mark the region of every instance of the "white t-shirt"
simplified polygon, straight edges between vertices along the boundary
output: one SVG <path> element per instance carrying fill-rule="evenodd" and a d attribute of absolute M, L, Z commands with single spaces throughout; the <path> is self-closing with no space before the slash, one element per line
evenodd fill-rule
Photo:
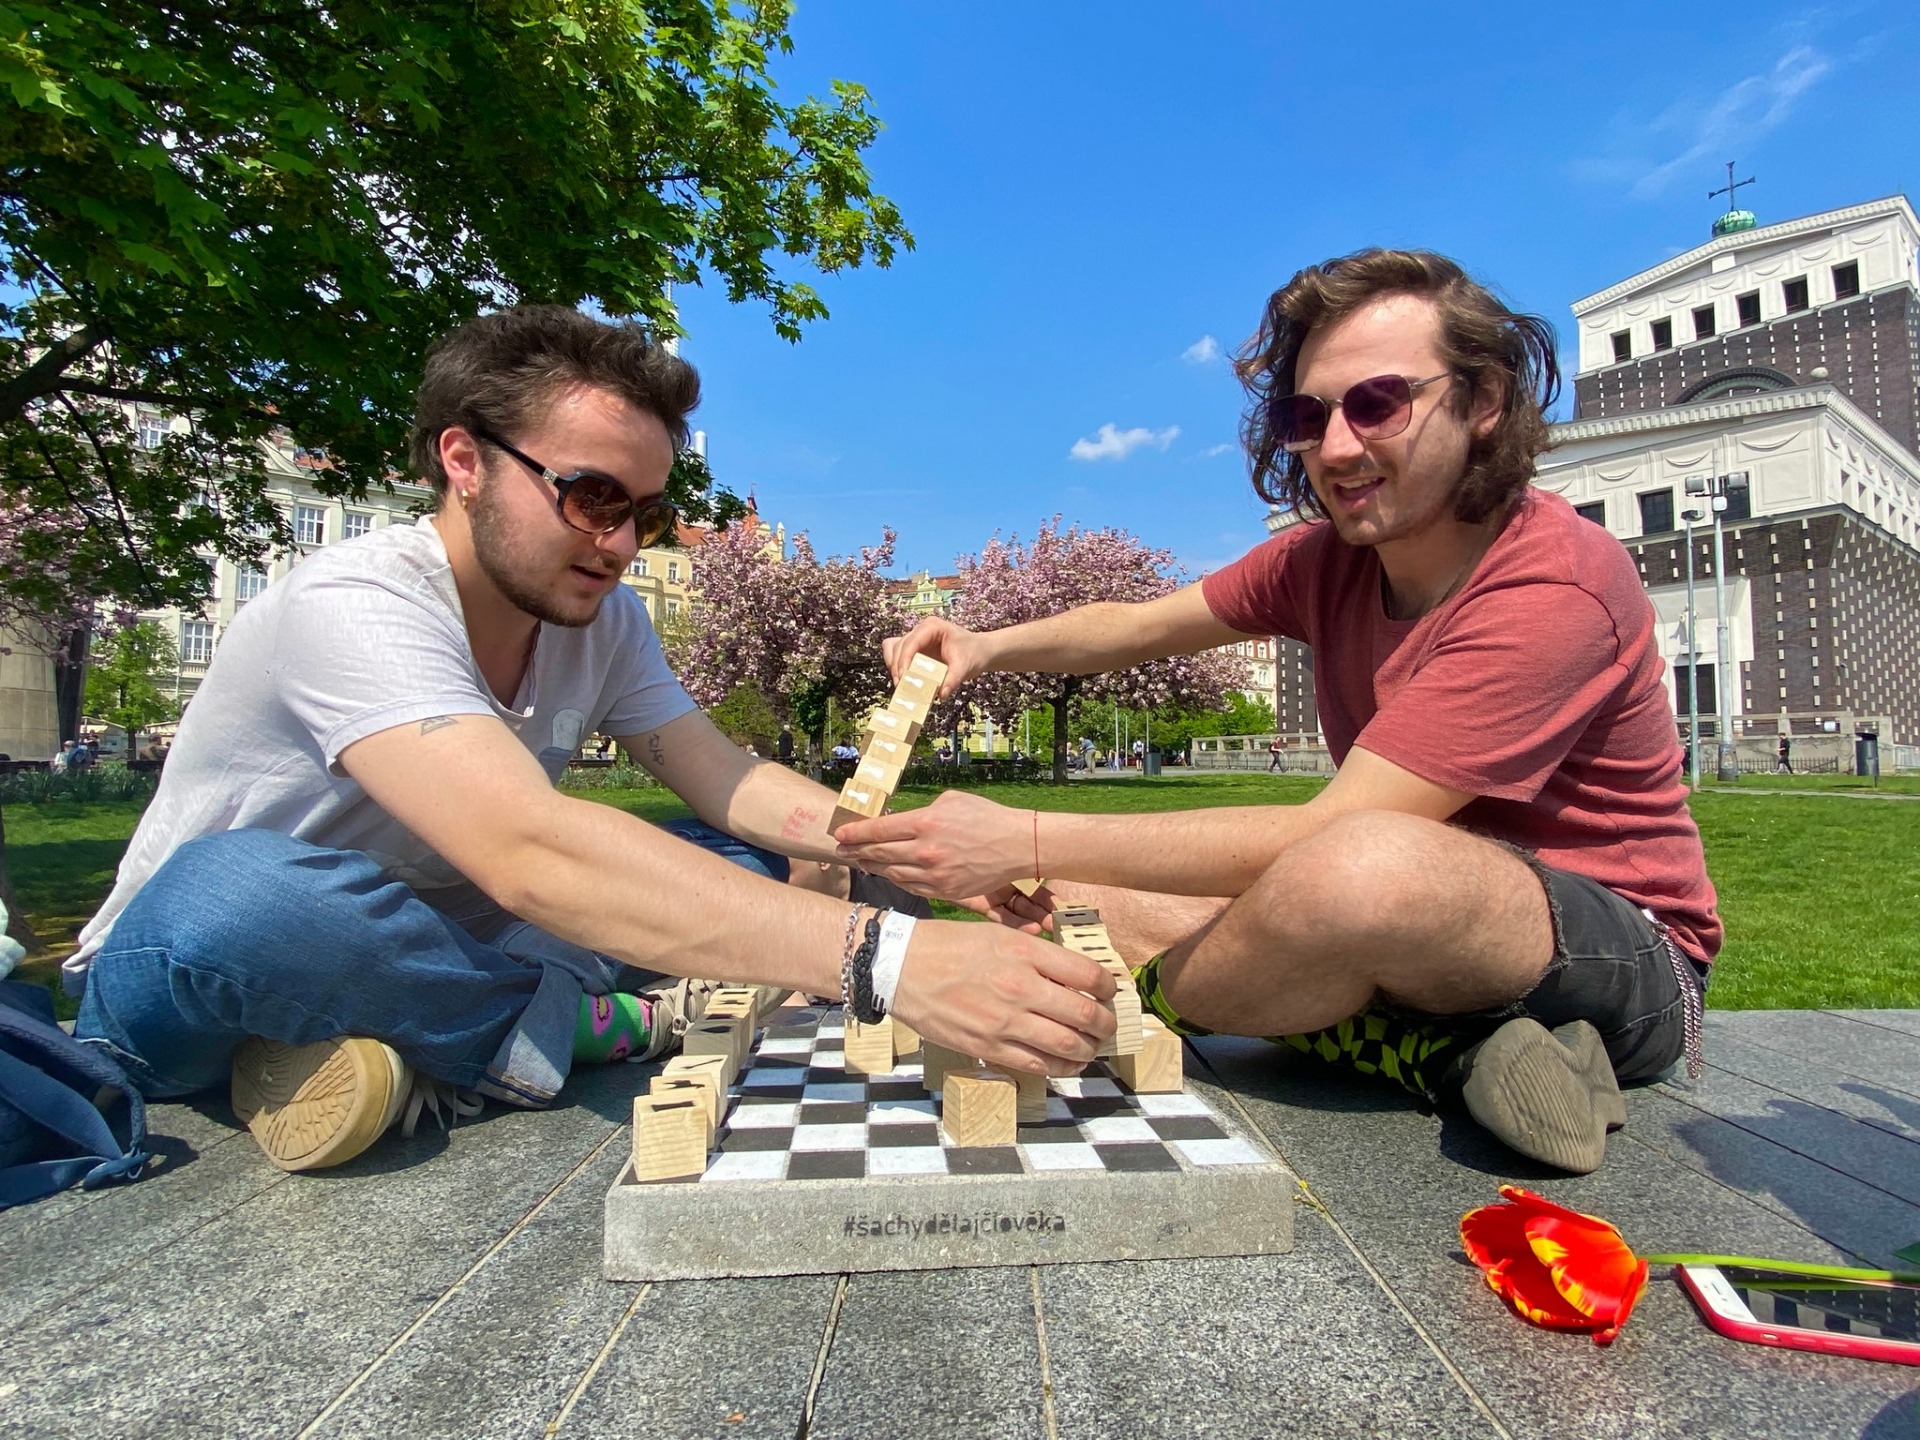
<path fill-rule="evenodd" d="M 511 728 L 556 782 L 583 740 L 596 732 L 622 737 L 655 729 L 695 707 L 669 669 L 638 594 L 616 585 L 592 623 L 580 629 L 541 624 L 531 664 L 511 707 L 496 701 L 473 656 L 444 544 L 428 517 L 413 526 L 392 526 L 314 553 L 238 612 L 182 720 L 158 789 L 129 845 L 106 903 L 82 931 L 80 948 L 65 966 L 76 980 L 129 900 L 181 843 L 239 827 L 270 829 L 322 847 L 363 851 L 441 910 L 458 915 L 482 901 L 472 884 L 376 803 L 338 767 L 341 751 L 369 735 L 438 715 L 489 713 Z"/>

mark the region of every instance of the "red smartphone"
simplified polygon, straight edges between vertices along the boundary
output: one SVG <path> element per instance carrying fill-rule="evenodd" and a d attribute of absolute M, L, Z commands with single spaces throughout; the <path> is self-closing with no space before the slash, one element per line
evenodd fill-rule
<path fill-rule="evenodd" d="M 1763 1265 L 1685 1263 L 1674 1266 L 1682 1285 L 1716 1330 L 1738 1340 L 1920 1366 L 1920 1283 L 1834 1267 L 1798 1266 L 1791 1269 L 1770 1269 Z"/>

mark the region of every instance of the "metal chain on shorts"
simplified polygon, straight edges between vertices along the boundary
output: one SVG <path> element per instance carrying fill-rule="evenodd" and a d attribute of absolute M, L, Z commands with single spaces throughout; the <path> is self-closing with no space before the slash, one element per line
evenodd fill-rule
<path fill-rule="evenodd" d="M 1675 944 L 1668 926 L 1643 910 L 1648 915 L 1670 961 L 1682 997 L 1684 1039 L 1688 1079 L 1699 1080 L 1705 1070 L 1702 1055 L 1703 1001 L 1700 978 Z"/>

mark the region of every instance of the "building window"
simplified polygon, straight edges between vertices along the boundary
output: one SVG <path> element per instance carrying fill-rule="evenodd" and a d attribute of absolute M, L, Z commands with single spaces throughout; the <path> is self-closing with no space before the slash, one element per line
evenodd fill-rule
<path fill-rule="evenodd" d="M 1738 296 L 1736 300 L 1739 326 L 1757 325 L 1760 321 L 1760 308 L 1759 295 L 1757 291 Z"/>
<path fill-rule="evenodd" d="M 1752 513 L 1750 483 L 1743 479 L 1730 482 L 1725 489 L 1726 508 L 1722 513 L 1723 524 L 1749 519 Z"/>
<path fill-rule="evenodd" d="M 1674 516 L 1673 493 L 1670 487 L 1660 490 L 1642 493 L 1637 496 L 1643 535 L 1668 532 L 1674 530 Z"/>
<path fill-rule="evenodd" d="M 1832 274 L 1836 299 L 1844 299 L 1856 296 L 1860 293 L 1859 267 L 1857 262 L 1850 262 L 1833 267 Z"/>
<path fill-rule="evenodd" d="M 320 507 L 296 506 L 294 529 L 296 541 L 301 544 L 312 545 L 324 545 L 325 511 Z"/>
<path fill-rule="evenodd" d="M 138 422 L 138 443 L 141 448 L 151 450 L 159 448 L 163 443 L 170 429 L 168 422 L 162 417 L 154 416 L 141 416 Z"/>
<path fill-rule="evenodd" d="M 642 556 L 634 559 L 630 566 L 630 573 L 644 578 L 650 574 L 648 558 Z"/>
<path fill-rule="evenodd" d="M 1623 362 L 1632 359 L 1631 338 L 1630 331 L 1615 332 L 1611 337 L 1614 361 Z"/>
<path fill-rule="evenodd" d="M 264 589 L 269 581 L 265 571 L 255 566 L 242 565 L 237 567 L 235 593 L 236 603 L 243 603 L 258 596 Z"/>
<path fill-rule="evenodd" d="M 344 515 L 343 538 L 347 540 L 355 539 L 369 534 L 373 527 L 373 516 L 367 513 L 347 511 Z"/>
<path fill-rule="evenodd" d="M 184 621 L 181 628 L 180 655 L 183 664 L 204 666 L 210 662 L 214 644 L 214 627 L 210 621 Z"/>
<path fill-rule="evenodd" d="M 1693 309 L 1692 316 L 1695 339 L 1704 339 L 1712 337 L 1716 332 L 1715 308 L 1711 304 Z"/>
<path fill-rule="evenodd" d="M 1581 518 L 1604 527 L 1606 523 L 1606 508 L 1603 500 L 1575 506 L 1576 514 Z"/>
<path fill-rule="evenodd" d="M 667 566 L 667 582 L 676 583 L 680 580 L 680 567 L 677 561 L 669 560 Z"/>
<path fill-rule="evenodd" d="M 665 601 L 665 613 L 668 618 L 677 617 L 680 611 L 680 603 L 677 598 L 667 597 Z"/>
<path fill-rule="evenodd" d="M 1784 309 L 1790 313 L 1809 309 L 1808 282 L 1804 276 L 1783 282 Z"/>
<path fill-rule="evenodd" d="M 1673 330 L 1671 318 L 1664 318 L 1653 322 L 1651 328 L 1653 349 L 1657 352 L 1673 348 Z"/>

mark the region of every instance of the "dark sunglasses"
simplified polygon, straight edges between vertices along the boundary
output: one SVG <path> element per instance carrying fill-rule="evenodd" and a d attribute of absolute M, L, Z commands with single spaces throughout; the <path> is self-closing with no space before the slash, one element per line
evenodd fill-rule
<path fill-rule="evenodd" d="M 659 496 L 637 503 L 617 481 L 589 470 L 560 475 L 489 431 L 475 429 L 471 432 L 477 439 L 510 455 L 546 481 L 554 489 L 558 513 L 569 526 L 590 535 L 607 534 L 633 519 L 639 548 L 651 547 L 673 532 L 679 516 L 675 505 Z"/>
<path fill-rule="evenodd" d="M 1438 381 L 1452 378 L 1453 372 L 1415 380 L 1399 375 L 1382 375 L 1357 382 L 1332 404 L 1310 393 L 1279 396 L 1269 402 L 1269 427 L 1287 453 L 1296 455 L 1312 450 L 1324 440 L 1333 407 L 1341 408 L 1354 434 L 1366 439 L 1386 439 L 1403 433 L 1410 422 L 1414 392 Z"/>

